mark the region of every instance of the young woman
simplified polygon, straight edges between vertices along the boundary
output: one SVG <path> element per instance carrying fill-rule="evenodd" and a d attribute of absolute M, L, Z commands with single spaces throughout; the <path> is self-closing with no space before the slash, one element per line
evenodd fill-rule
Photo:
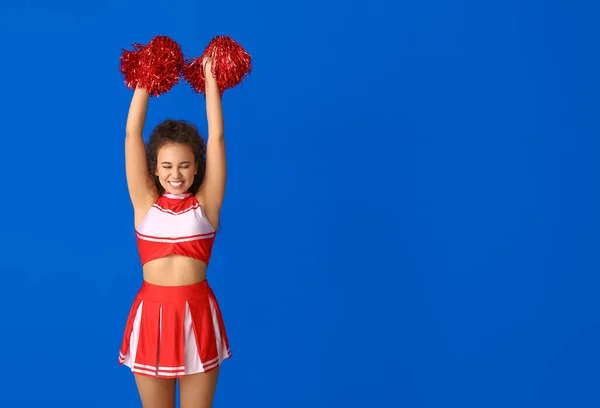
<path fill-rule="evenodd" d="M 231 356 L 224 324 L 217 301 L 206 279 L 206 273 L 219 220 L 226 182 L 226 161 L 221 97 L 216 81 L 211 73 L 211 59 L 206 57 L 203 62 L 206 79 L 206 111 L 208 122 L 208 139 L 205 145 L 195 126 L 183 121 L 166 120 L 153 129 L 146 148 L 142 136 L 149 96 L 145 89 L 137 88 L 134 92 L 127 119 L 125 145 L 127 184 L 134 211 L 134 221 L 140 258 L 143 266 L 143 283 L 135 299 L 128 318 L 118 361 L 132 369 L 143 408 L 174 408 L 175 402 L 176 380 L 180 388 L 180 407 L 185 408 L 211 408 L 221 362 Z"/>

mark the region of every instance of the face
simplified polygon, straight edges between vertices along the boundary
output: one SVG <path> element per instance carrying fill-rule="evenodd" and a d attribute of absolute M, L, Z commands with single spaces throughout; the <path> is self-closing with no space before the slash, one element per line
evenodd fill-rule
<path fill-rule="evenodd" d="M 185 192 L 192 186 L 197 169 L 194 154 L 192 150 L 188 145 L 171 143 L 162 146 L 158 152 L 156 173 L 155 174 L 158 178 L 160 183 L 167 193 L 180 194 Z"/>

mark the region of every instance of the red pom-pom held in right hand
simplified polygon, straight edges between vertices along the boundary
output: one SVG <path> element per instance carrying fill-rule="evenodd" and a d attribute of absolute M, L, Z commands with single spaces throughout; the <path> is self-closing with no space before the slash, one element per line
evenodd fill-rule
<path fill-rule="evenodd" d="M 166 36 L 156 36 L 145 46 L 138 44 L 134 44 L 134 51 L 123 50 L 121 58 L 121 73 L 123 74 L 126 86 L 131 89 L 138 87 L 145 88 L 151 96 L 156 97 L 169 91 L 179 81 L 181 69 L 184 62 L 184 55 L 179 44 L 172 39 Z"/>
<path fill-rule="evenodd" d="M 145 47 L 144 45 L 135 43 L 132 51 L 123 49 L 120 59 L 120 71 L 124 78 L 125 85 L 130 89 L 135 89 L 143 72 L 141 57 L 141 53 Z"/>
<path fill-rule="evenodd" d="M 244 49 L 244 48 L 228 36 L 215 36 L 205 49 L 202 57 L 188 59 L 184 64 L 182 71 L 182 75 L 184 79 L 192 88 L 196 93 L 202 93 L 206 91 L 204 68 L 202 63 L 205 57 L 211 57 L 211 71 L 216 80 L 221 95 L 226 90 L 234 87 L 241 83 L 246 76 L 252 71 L 252 64 L 251 56 Z"/>

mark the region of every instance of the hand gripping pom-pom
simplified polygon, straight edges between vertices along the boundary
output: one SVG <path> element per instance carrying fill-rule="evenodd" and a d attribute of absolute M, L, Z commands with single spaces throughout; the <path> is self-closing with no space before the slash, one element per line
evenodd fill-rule
<path fill-rule="evenodd" d="M 134 43 L 134 51 L 123 50 L 121 58 L 121 72 L 123 75 L 126 86 L 130 89 L 134 89 L 138 86 L 147 90 L 150 95 L 156 97 L 169 91 L 179 81 L 181 69 L 184 62 L 184 56 L 179 44 L 169 37 L 163 36 L 156 36 L 145 46 Z"/>
<path fill-rule="evenodd" d="M 196 93 L 204 93 L 206 89 L 205 76 L 202 62 L 205 57 L 210 56 L 212 60 L 211 63 L 211 71 L 216 80 L 221 96 L 225 90 L 232 88 L 240 84 L 243 80 L 252 70 L 251 61 L 251 57 L 244 49 L 244 48 L 228 36 L 215 36 L 205 49 L 203 55 L 198 58 L 193 58 L 186 60 L 182 69 L 182 74 L 183 78 L 191 87 Z"/>

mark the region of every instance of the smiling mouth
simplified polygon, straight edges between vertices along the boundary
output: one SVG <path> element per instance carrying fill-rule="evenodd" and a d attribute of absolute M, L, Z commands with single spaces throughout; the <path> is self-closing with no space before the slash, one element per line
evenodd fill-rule
<path fill-rule="evenodd" d="M 181 187 L 183 184 L 183 182 L 181 181 L 179 182 L 169 182 L 169 183 L 172 187 L 177 188 Z"/>

